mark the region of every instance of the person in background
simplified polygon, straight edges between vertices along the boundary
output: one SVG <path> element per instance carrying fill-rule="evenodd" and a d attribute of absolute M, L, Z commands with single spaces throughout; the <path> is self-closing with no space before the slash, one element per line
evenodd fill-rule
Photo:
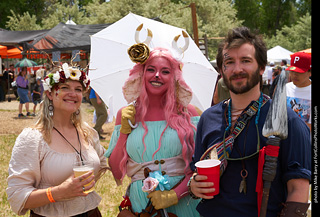
<path fill-rule="evenodd" d="M 94 128 L 98 133 L 100 139 L 104 139 L 106 138 L 101 135 L 103 131 L 102 127 L 103 125 L 106 121 L 108 117 L 108 115 L 105 103 L 102 100 L 99 95 L 95 92 L 93 88 L 92 87 L 90 93 L 89 98 L 91 103 L 94 107 L 96 112 L 96 122 Z"/>
<path fill-rule="evenodd" d="M 272 85 L 270 87 L 269 91 L 269 95 L 272 99 L 273 98 L 273 94 L 279 78 L 278 75 L 280 75 L 281 71 L 282 71 L 282 67 L 278 65 L 276 65 L 273 69 L 273 73 L 272 77 L 273 81 Z"/>
<path fill-rule="evenodd" d="M 221 77 L 217 83 L 216 88 L 214 95 L 214 103 L 217 104 L 222 101 L 226 99 L 230 98 L 230 95 L 228 87 L 225 85 L 223 77 Z"/>
<path fill-rule="evenodd" d="M 58 216 L 65 217 L 75 216 L 80 217 L 102 217 L 98 208 L 101 198 L 95 190 L 89 193 L 85 192 L 92 188 L 104 173 L 107 168 L 107 162 L 104 156 L 105 149 L 101 146 L 97 132 L 91 127 L 83 121 L 80 108 L 84 91 L 89 88 L 89 80 L 87 76 L 84 72 L 65 63 L 62 67 L 54 69 L 44 80 L 43 85 L 45 91 L 41 113 L 37 121 L 34 126 L 25 128 L 17 138 L 13 148 L 9 167 L 8 186 L 6 190 L 9 202 L 13 211 L 19 215 L 24 215 L 30 210 L 30 217 Z M 94 165 L 94 170 L 81 175 L 76 178 L 73 171 L 73 164 L 76 162 L 92 161 Z"/>
<path fill-rule="evenodd" d="M 296 52 L 291 57 L 291 65 L 285 70 L 289 71 L 289 75 L 292 81 L 286 84 L 287 98 L 287 104 L 292 110 L 296 112 L 301 119 L 306 123 L 311 131 L 311 78 L 310 80 L 311 74 L 311 55 L 303 52 Z"/>
<path fill-rule="evenodd" d="M 42 97 L 43 87 L 41 83 L 41 77 L 39 77 L 36 79 L 36 83 L 33 85 L 32 92 L 32 100 L 34 104 L 32 116 L 35 116 L 36 112 L 36 110 L 37 104 L 41 103 Z"/>
<path fill-rule="evenodd" d="M 2 71 L 3 75 L 0 78 L 0 102 L 2 101 L 6 101 L 5 100 L 6 84 L 4 75 L 5 67 L 3 63 L 2 66 Z"/>
<path fill-rule="evenodd" d="M 23 116 L 22 109 L 24 103 L 26 108 L 27 113 L 26 115 L 31 117 L 31 113 L 29 111 L 29 98 L 30 92 L 28 88 L 29 80 L 28 82 L 27 75 L 27 68 L 25 67 L 23 67 L 18 76 L 16 79 L 17 89 L 18 94 L 19 98 L 19 112 L 18 117 L 21 118 L 26 116 L 24 115 Z"/>
<path fill-rule="evenodd" d="M 270 65 L 267 69 L 268 80 L 268 84 L 271 85 L 273 81 L 272 74 L 273 76 L 273 69 L 275 65 L 273 61 L 272 62 L 271 60 Z"/>

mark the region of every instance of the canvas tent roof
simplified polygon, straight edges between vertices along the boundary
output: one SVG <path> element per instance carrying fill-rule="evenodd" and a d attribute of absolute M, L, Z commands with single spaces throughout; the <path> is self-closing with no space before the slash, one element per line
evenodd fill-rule
<path fill-rule="evenodd" d="M 50 30 L 33 30 L 31 31 L 0 31 L 0 44 L 6 46 L 14 46 L 18 44 L 21 45 L 24 43 L 26 43 L 32 41 L 36 38 L 44 34 Z"/>
<path fill-rule="evenodd" d="M 79 50 L 83 50 L 90 51 L 90 36 L 105 28 L 111 24 L 104 24 L 82 25 L 71 25 L 60 23 L 59 24 L 44 34 L 34 39 L 32 43 L 27 46 L 30 48 L 34 48 L 35 50 L 54 51 L 64 51 Z"/>
<path fill-rule="evenodd" d="M 291 57 L 289 56 L 293 53 L 292 52 L 280 46 L 275 46 L 267 51 L 267 57 L 269 64 L 272 60 L 275 63 L 280 63 L 283 59 L 287 60 L 287 63 L 290 63 Z"/>

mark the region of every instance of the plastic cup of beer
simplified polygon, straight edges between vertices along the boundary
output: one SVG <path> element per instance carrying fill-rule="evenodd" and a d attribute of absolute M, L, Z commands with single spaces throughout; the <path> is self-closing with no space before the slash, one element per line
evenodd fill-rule
<path fill-rule="evenodd" d="M 93 161 L 78 161 L 73 164 L 73 169 L 75 177 L 78 177 L 84 174 L 89 172 L 90 171 L 94 171 L 94 166 Z M 91 189 L 84 191 L 84 193 L 89 193 L 95 190 L 94 185 Z M 90 185 L 94 180 L 91 181 L 91 182 L 83 186 L 85 187 Z"/>
<path fill-rule="evenodd" d="M 213 188 L 215 188 L 215 191 L 210 193 L 205 193 L 205 195 L 210 196 L 214 196 L 218 194 L 219 194 L 219 190 L 220 174 L 220 166 L 221 162 L 220 160 L 216 160 L 210 159 L 212 160 L 203 160 L 196 163 L 195 166 L 197 167 L 197 171 L 199 175 L 204 175 L 208 177 L 207 180 L 203 180 L 202 182 L 210 182 L 214 183 Z"/>

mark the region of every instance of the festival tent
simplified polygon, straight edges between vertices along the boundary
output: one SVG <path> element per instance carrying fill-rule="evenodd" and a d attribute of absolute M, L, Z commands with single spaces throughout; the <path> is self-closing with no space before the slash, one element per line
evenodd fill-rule
<path fill-rule="evenodd" d="M 38 37 L 50 30 L 32 30 L 30 31 L 0 31 L 0 44 L 4 46 L 22 46 L 25 44 L 34 40 L 34 38 Z"/>
<path fill-rule="evenodd" d="M 35 38 L 31 44 L 27 44 L 28 47 L 35 50 L 41 50 L 46 52 L 61 51 L 69 52 L 73 50 L 79 50 L 90 51 L 91 42 L 90 41 L 90 36 L 109 26 L 111 24 L 104 24 L 82 25 L 74 25 L 66 24 L 61 22 L 56 26 L 42 35 Z"/>
<path fill-rule="evenodd" d="M 22 58 L 21 52 L 22 51 L 17 48 L 7 49 L 7 47 L 5 46 L 1 46 L 0 44 L 0 54 L 1 58 L 5 59 L 8 58 Z"/>
<path fill-rule="evenodd" d="M 275 47 L 268 50 L 267 53 L 267 58 L 269 63 L 272 62 L 276 63 L 274 64 L 280 63 L 283 59 L 287 60 L 287 63 L 290 63 L 291 58 L 290 55 L 293 54 L 292 52 L 280 46 L 275 46 Z"/>

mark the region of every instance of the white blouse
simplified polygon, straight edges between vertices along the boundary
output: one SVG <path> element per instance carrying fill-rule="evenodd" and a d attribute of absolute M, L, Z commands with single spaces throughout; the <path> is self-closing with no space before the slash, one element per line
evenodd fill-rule
<path fill-rule="evenodd" d="M 30 128 L 25 128 L 17 138 L 13 148 L 9 168 L 8 186 L 7 190 L 8 199 L 13 211 L 19 215 L 24 215 L 28 210 L 24 208 L 26 201 L 33 190 L 38 189 L 45 189 L 49 187 L 56 186 L 63 182 L 73 174 L 72 164 L 77 158 L 77 153 L 63 153 L 53 150 L 44 140 L 41 132 L 36 129 Z M 44 206 L 32 209 L 37 214 L 45 216 L 51 216 L 60 217 L 71 216 L 86 212 L 95 208 L 99 205 L 101 198 L 94 190 L 85 197 L 78 197 L 63 201 L 48 204 Z M 94 173 L 96 178 L 100 171 L 105 171 L 107 167 L 107 161 L 103 154 L 107 151 L 100 144 L 98 133 L 94 132 L 93 144 L 89 144 L 86 148 L 82 145 L 82 155 L 84 159 L 89 159 L 94 161 Z"/>

